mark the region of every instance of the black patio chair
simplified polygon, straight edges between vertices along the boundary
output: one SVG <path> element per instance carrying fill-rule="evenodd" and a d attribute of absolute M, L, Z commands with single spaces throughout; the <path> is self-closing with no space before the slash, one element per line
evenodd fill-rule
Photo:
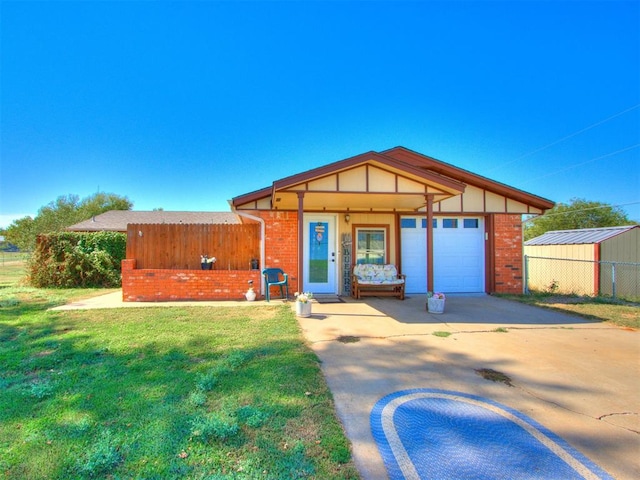
<path fill-rule="evenodd" d="M 277 268 L 266 268 L 262 270 L 262 274 L 265 280 L 265 293 L 266 301 L 269 302 L 270 300 L 270 286 L 279 286 L 280 290 L 280 294 L 283 299 L 288 299 L 288 274 L 284 273 L 283 269 Z"/>

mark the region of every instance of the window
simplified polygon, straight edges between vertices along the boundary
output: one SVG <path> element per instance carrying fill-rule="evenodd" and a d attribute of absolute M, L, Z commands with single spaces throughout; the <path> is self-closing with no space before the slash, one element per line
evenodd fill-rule
<path fill-rule="evenodd" d="M 479 220 L 477 219 L 464 219 L 463 222 L 463 228 L 475 229 L 479 228 Z"/>
<path fill-rule="evenodd" d="M 400 222 L 401 228 L 418 228 L 417 218 L 402 218 Z M 426 228 L 427 223 L 427 219 L 421 217 L 420 222 L 421 228 Z M 437 228 L 437 220 L 435 217 L 432 221 L 433 228 Z"/>
<path fill-rule="evenodd" d="M 401 228 L 416 228 L 416 219 L 414 218 L 402 218 L 401 221 Z"/>
<path fill-rule="evenodd" d="M 387 228 L 356 228 L 356 241 L 355 264 L 386 264 Z"/>
<path fill-rule="evenodd" d="M 433 228 L 437 228 L 437 219 L 435 218 L 433 218 L 432 222 L 432 226 Z M 426 228 L 427 223 L 427 219 L 422 219 L 422 228 Z"/>
<path fill-rule="evenodd" d="M 451 228 L 453 229 L 458 228 L 458 219 L 449 219 L 445 218 L 444 220 L 443 218 L 443 228 Z"/>

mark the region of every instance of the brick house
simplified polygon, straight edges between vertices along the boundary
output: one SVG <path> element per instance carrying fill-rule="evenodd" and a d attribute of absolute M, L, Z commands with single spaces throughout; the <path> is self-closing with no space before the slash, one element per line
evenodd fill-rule
<path fill-rule="evenodd" d="M 369 152 L 278 180 L 266 188 L 235 197 L 231 201 L 233 213 L 248 221 L 260 221 L 262 232 L 260 266 L 279 267 L 289 274 L 292 290 L 332 294 L 350 294 L 350 271 L 355 263 L 393 263 L 407 276 L 406 293 L 423 293 L 436 290 L 451 293 L 521 293 L 523 289 L 522 252 L 522 214 L 542 214 L 555 204 L 551 201 L 489 179 L 402 147 L 397 147 L 381 152 Z"/>

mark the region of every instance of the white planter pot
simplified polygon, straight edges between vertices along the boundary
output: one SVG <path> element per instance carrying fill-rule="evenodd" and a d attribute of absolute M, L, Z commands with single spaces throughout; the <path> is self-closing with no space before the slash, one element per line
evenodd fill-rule
<path fill-rule="evenodd" d="M 256 298 L 256 294 L 254 290 L 250 290 L 245 293 L 246 300 L 249 301 L 254 301 Z"/>
<path fill-rule="evenodd" d="M 427 305 L 428 313 L 441 314 L 444 312 L 445 303 L 445 299 L 432 298 L 428 298 Z"/>
<path fill-rule="evenodd" d="M 296 315 L 302 317 L 307 317 L 311 316 L 312 305 L 310 301 L 305 303 L 296 301 Z"/>

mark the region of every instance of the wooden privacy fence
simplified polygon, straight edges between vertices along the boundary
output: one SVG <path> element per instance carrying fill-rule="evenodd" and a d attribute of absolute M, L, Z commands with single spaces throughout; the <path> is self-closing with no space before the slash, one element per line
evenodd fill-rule
<path fill-rule="evenodd" d="M 127 236 L 126 259 L 136 259 L 136 269 L 180 269 L 184 270 L 201 269 L 201 255 L 216 257 L 215 270 L 251 270 L 252 259 L 258 259 L 260 250 L 260 224 L 129 224 L 127 228 Z"/>

